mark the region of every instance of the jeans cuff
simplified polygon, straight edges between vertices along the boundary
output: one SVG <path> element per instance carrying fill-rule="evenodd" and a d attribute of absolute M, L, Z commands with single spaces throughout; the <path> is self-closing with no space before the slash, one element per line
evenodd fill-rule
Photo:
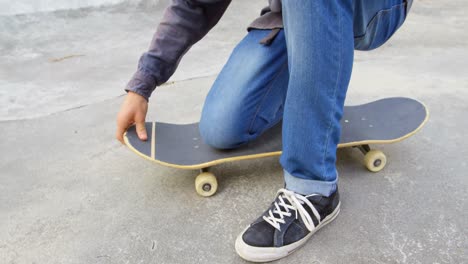
<path fill-rule="evenodd" d="M 286 188 L 287 189 L 303 195 L 315 194 L 319 194 L 327 197 L 334 193 L 337 188 L 338 174 L 334 181 L 327 181 L 311 180 L 299 178 L 294 176 L 290 174 L 284 169 L 284 177 Z"/>

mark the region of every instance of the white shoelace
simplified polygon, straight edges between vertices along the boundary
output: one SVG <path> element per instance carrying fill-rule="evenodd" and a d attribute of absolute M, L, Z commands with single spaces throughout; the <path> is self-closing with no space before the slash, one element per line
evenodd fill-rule
<path fill-rule="evenodd" d="M 297 194 L 292 191 L 285 189 L 280 189 L 277 193 L 278 197 L 278 201 L 274 203 L 274 209 L 269 211 L 269 216 L 263 216 L 263 219 L 270 224 L 277 230 L 281 231 L 281 226 L 279 225 L 285 223 L 284 216 L 288 217 L 291 216 L 291 212 L 295 211 L 297 220 L 299 214 L 307 229 L 311 232 L 316 228 L 312 219 L 308 212 L 307 212 L 303 206 L 304 203 L 311 208 L 312 211 L 320 224 L 321 219 L 320 215 L 312 203 L 305 197 L 301 195 Z M 289 205 L 284 201 L 289 201 Z"/>

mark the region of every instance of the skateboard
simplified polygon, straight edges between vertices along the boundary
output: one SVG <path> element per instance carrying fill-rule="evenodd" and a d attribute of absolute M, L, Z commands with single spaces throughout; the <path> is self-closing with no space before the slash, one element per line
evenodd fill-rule
<path fill-rule="evenodd" d="M 146 122 L 148 137 L 147 141 L 139 140 L 134 126 L 130 127 L 125 134 L 124 139 L 127 146 L 133 151 L 142 157 L 162 165 L 180 169 L 187 169 L 200 170 L 200 174 L 195 178 L 195 187 L 198 194 L 202 196 L 211 196 L 216 192 L 218 184 L 215 174 L 208 172 L 208 168 L 215 165 L 228 162 L 274 156 L 279 156 L 282 150 L 281 133 L 281 123 L 276 125 L 254 140 L 235 149 L 227 150 L 221 150 L 213 148 L 203 143 L 198 130 L 198 123 L 186 124 L 174 124 L 159 122 Z M 338 148 L 354 147 L 360 150 L 364 155 L 364 164 L 369 171 L 376 172 L 381 171 L 387 163 L 387 159 L 384 153 L 377 149 L 371 149 L 370 144 L 388 144 L 401 141 L 411 136 L 421 129 L 428 119 L 428 111 L 424 104 L 416 100 L 408 98 L 396 97 L 394 98 L 387 98 L 356 106 L 345 106 L 341 122 L 342 130 Z"/>

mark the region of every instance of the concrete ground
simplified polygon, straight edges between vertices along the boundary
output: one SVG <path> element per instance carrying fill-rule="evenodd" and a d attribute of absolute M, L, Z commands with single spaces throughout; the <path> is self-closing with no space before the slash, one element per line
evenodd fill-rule
<path fill-rule="evenodd" d="M 8 118 L 0 124 L 0 209 L 0 263 L 244 263 L 234 251 L 234 241 L 239 232 L 262 212 L 274 197 L 276 190 L 282 186 L 281 168 L 276 158 L 237 162 L 216 166 L 211 170 L 219 176 L 220 190 L 212 198 L 201 198 L 194 191 L 194 178 L 198 172 L 165 168 L 142 159 L 114 140 L 115 117 L 122 99 L 123 80 L 129 77 L 134 64 L 125 70 L 117 69 L 118 76 L 106 67 L 107 78 L 113 80 L 117 94 L 70 109 L 62 109 L 28 119 Z M 316 234 L 302 249 L 278 263 L 468 263 L 468 240 L 467 169 L 468 145 L 465 140 L 468 133 L 468 78 L 466 74 L 468 67 L 468 19 L 465 13 L 468 3 L 460 0 L 446 2 L 417 0 L 405 25 L 384 48 L 371 52 L 357 52 L 355 66 L 347 101 L 350 105 L 390 96 L 405 96 L 419 99 L 427 105 L 431 113 L 430 121 L 417 135 L 397 144 L 377 146 L 386 153 L 389 161 L 387 167 L 378 174 L 368 172 L 361 164 L 362 156 L 359 151 L 348 149 L 338 151 L 338 165 L 343 208 L 338 219 Z M 197 121 L 206 93 L 215 78 L 214 74 L 191 76 L 197 69 L 209 64 L 214 67 L 210 71 L 217 72 L 229 53 L 215 49 L 223 39 L 232 48 L 243 34 L 223 24 L 197 46 L 181 66 L 185 72 L 174 83 L 159 88 L 151 100 L 148 120 L 184 123 Z M 65 78 L 62 73 L 74 79 L 77 86 L 94 84 L 94 90 L 111 81 L 101 79 L 97 67 L 86 71 L 86 64 L 75 66 L 81 67 L 76 76 L 66 70 L 71 58 L 50 67 L 49 82 Z M 3 67 L 2 75 L 18 81 L 3 78 L 3 87 L 21 88 L 23 77 L 25 89 L 36 84 L 18 68 Z M 198 61 L 195 55 L 210 49 L 214 51 L 206 61 Z M 247 8 L 250 3 L 246 0 L 234 4 L 234 9 Z M 226 19 L 232 22 L 239 20 L 231 11 Z M 103 64 L 121 60 L 118 55 L 114 60 L 95 62 Z M 40 65 L 25 65 L 31 72 Z M 4 95 L 15 91 L 2 89 Z"/>

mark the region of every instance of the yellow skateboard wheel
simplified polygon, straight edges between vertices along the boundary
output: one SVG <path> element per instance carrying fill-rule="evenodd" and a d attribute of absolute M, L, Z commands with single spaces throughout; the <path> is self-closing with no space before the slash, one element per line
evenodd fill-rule
<path fill-rule="evenodd" d="M 364 164 L 370 172 L 378 172 L 382 170 L 385 166 L 387 161 L 385 154 L 382 151 L 378 150 L 370 150 L 364 157 Z"/>
<path fill-rule="evenodd" d="M 214 174 L 209 172 L 203 172 L 197 176 L 195 180 L 195 187 L 196 191 L 200 196 L 207 197 L 214 195 L 216 193 L 218 185 L 217 180 Z"/>

